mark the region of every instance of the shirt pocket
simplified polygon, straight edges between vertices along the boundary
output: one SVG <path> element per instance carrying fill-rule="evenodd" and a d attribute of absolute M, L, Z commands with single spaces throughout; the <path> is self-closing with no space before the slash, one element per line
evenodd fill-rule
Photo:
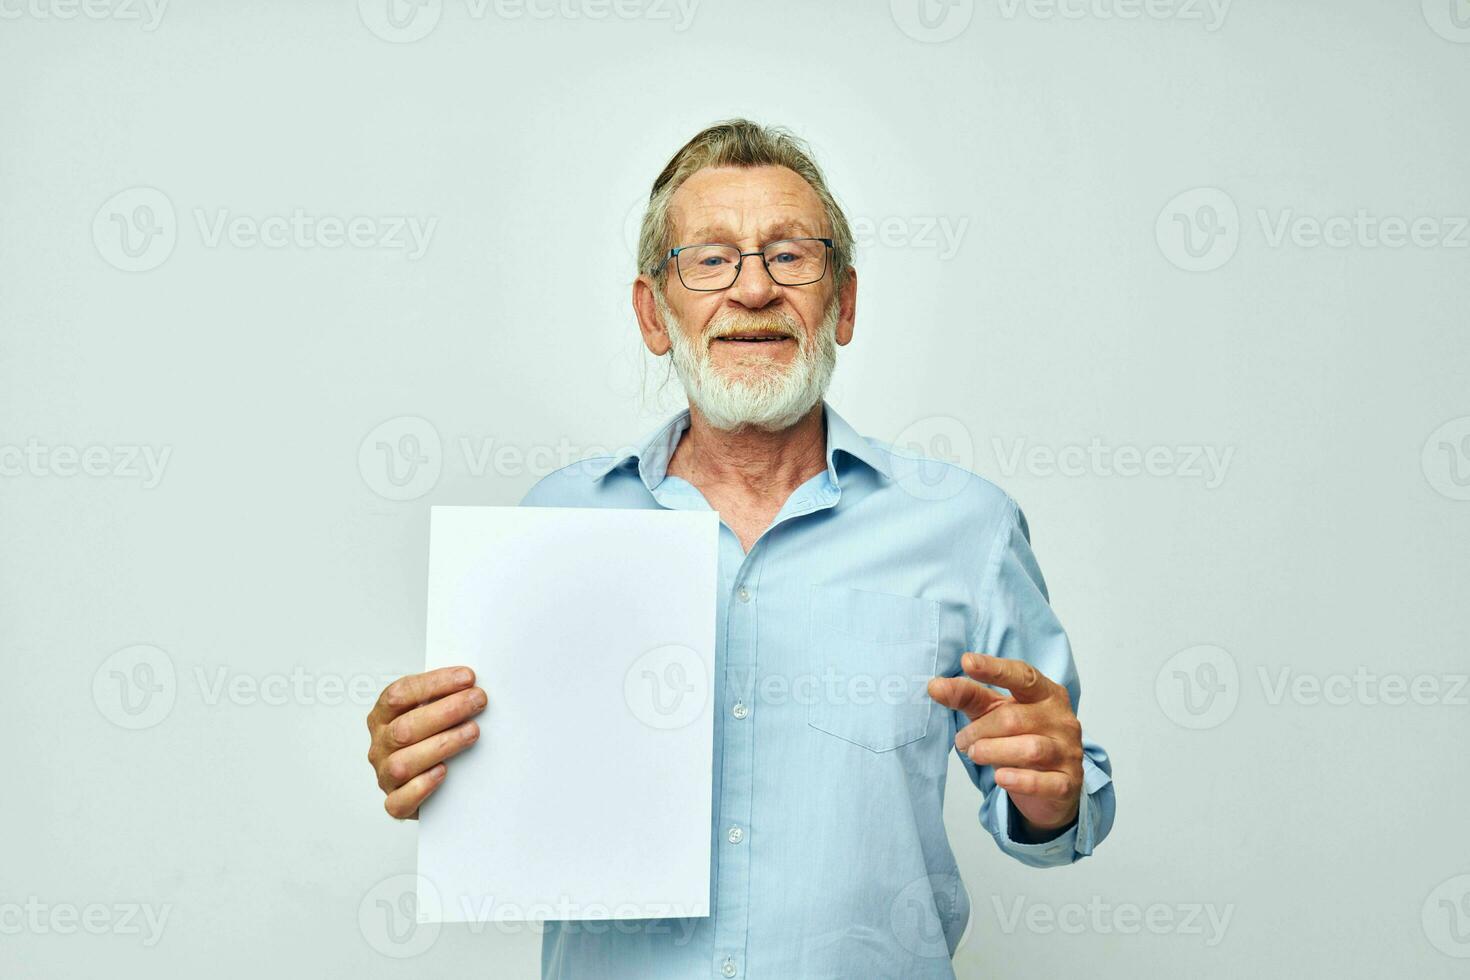
<path fill-rule="evenodd" d="M 927 681 L 935 674 L 938 652 L 938 604 L 936 600 L 827 585 L 814 585 L 810 595 L 810 653 L 815 671 L 808 711 L 809 726 L 876 752 L 886 752 L 925 736 L 934 703 L 927 693 Z"/>

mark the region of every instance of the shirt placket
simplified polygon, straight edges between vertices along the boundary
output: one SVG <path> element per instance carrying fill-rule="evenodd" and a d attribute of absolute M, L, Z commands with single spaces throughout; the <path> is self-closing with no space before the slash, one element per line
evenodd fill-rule
<path fill-rule="evenodd" d="M 744 555 L 733 531 L 721 523 L 720 559 L 722 584 L 728 582 L 723 659 L 714 692 L 721 723 L 715 727 L 721 738 L 721 768 L 719 779 L 716 876 L 713 906 L 714 923 L 712 977 L 728 980 L 745 976 L 750 926 L 751 863 L 756 830 L 753 824 L 754 729 L 757 716 L 758 618 L 761 576 L 769 550 L 768 535 L 781 523 L 836 504 L 838 489 L 822 476 L 794 493 L 766 531 Z M 708 505 L 701 495 L 654 493 L 657 500 L 666 507 L 689 509 Z M 733 577 L 724 573 L 734 566 Z"/>

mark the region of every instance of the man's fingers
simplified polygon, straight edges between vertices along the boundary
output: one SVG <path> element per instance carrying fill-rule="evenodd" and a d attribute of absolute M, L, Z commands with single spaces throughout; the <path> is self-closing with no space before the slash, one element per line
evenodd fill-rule
<path fill-rule="evenodd" d="M 980 717 L 996 705 L 1010 700 L 1004 696 L 964 677 L 933 677 L 928 684 L 928 693 L 932 699 L 951 709 L 962 711 L 972 719 Z"/>
<path fill-rule="evenodd" d="M 386 687 L 382 692 L 369 717 L 369 726 L 385 723 L 427 702 L 435 700 L 471 686 L 475 679 L 473 671 L 467 667 L 459 666 L 441 668 L 423 673 L 404 676 Z"/>
<path fill-rule="evenodd" d="M 446 766 L 440 764 L 417 776 L 401 787 L 386 796 L 384 806 L 386 811 L 392 816 L 398 819 L 406 819 L 416 817 L 420 804 L 441 784 L 446 772 Z"/>
<path fill-rule="evenodd" d="M 1051 695 L 1056 685 L 1032 665 L 1023 661 L 967 652 L 962 657 L 962 667 L 969 676 L 980 682 L 1005 689 L 1018 701 L 1027 703 L 1039 701 Z"/>
<path fill-rule="evenodd" d="M 978 739 L 992 739 L 1031 734 L 1042 730 L 1037 721 L 1031 714 L 1035 709 L 1007 698 L 958 731 L 955 740 L 956 748 L 964 752 Z"/>
<path fill-rule="evenodd" d="M 383 746 L 390 753 L 412 745 L 457 725 L 483 710 L 487 702 L 485 692 L 476 687 L 447 696 L 423 705 L 397 717 L 383 729 Z"/>
<path fill-rule="evenodd" d="M 990 765 L 994 767 L 1015 767 L 1038 770 L 1045 770 L 1061 764 L 1065 761 L 1059 745 L 1049 737 L 1038 735 L 1018 735 L 998 738 L 981 738 L 970 742 L 962 751 L 977 765 Z"/>
<path fill-rule="evenodd" d="M 1013 795 L 1063 801 L 1073 798 L 1077 792 L 1077 781 L 1067 773 L 1056 771 L 1039 771 L 1022 768 L 1002 768 L 995 771 L 996 783 Z"/>
<path fill-rule="evenodd" d="M 479 736 L 479 725 L 471 720 L 395 752 L 388 756 L 379 768 L 379 786 L 386 792 L 391 792 L 437 764 L 443 762 L 474 744 Z"/>

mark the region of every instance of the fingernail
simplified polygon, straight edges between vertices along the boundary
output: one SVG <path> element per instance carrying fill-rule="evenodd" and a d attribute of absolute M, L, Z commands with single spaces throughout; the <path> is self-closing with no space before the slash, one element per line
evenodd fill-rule
<path fill-rule="evenodd" d="M 479 726 L 472 722 L 462 731 L 462 738 L 467 742 L 473 741 L 478 737 L 479 731 Z"/>
<path fill-rule="evenodd" d="M 472 675 L 470 671 L 466 669 L 462 669 L 455 672 L 453 676 L 453 682 L 461 684 L 466 684 L 470 683 L 472 679 Z"/>

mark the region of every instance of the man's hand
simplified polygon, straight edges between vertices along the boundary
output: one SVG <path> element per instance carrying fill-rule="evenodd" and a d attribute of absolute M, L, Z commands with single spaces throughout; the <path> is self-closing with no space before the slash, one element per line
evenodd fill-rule
<path fill-rule="evenodd" d="M 1069 827 L 1077 817 L 1083 784 L 1081 727 L 1066 691 L 1026 662 L 966 652 L 961 665 L 970 679 L 935 677 L 927 685 L 931 698 L 952 709 L 963 711 L 972 721 L 956 734 L 955 746 L 977 764 L 993 766 L 996 783 L 1005 789 L 1030 831 L 1049 832 Z M 1011 696 L 1002 695 L 974 681 L 1006 689 Z"/>
<path fill-rule="evenodd" d="M 443 762 L 473 744 L 479 736 L 479 725 L 469 718 L 483 710 L 488 700 L 484 691 L 473 686 L 475 674 L 466 667 L 448 667 L 400 678 L 384 689 L 366 721 L 372 740 L 367 758 L 376 772 L 379 785 L 386 795 L 385 810 L 397 819 L 417 819 L 420 804 L 441 784 L 447 770 Z"/>

